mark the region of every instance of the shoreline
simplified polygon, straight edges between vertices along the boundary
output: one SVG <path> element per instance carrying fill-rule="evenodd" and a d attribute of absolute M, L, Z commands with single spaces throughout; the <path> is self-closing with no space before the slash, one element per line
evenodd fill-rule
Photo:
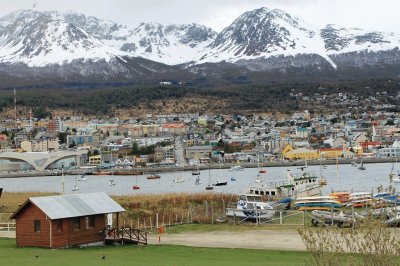
<path fill-rule="evenodd" d="M 144 175 L 149 174 L 180 171 L 191 171 L 197 168 L 194 166 L 174 167 L 153 166 L 151 167 L 134 168 L 138 171 L 143 171 Z M 227 163 L 223 164 L 215 163 L 208 165 L 200 165 L 198 170 L 219 169 L 229 169 L 233 166 L 241 165 L 246 168 L 258 168 L 258 163 Z M 315 160 L 306 161 L 308 166 L 324 165 L 351 164 L 354 160 L 359 164 L 360 159 L 342 159 Z M 60 176 L 60 174 L 49 173 L 48 171 L 43 171 L 39 172 L 32 172 L 14 173 L 0 174 L 0 178 L 13 178 L 24 177 L 47 176 Z M 305 166 L 305 161 L 299 161 L 274 161 L 264 162 L 262 165 L 263 168 L 276 167 L 280 167 Z M 363 158 L 363 164 L 380 163 L 396 163 L 396 158 Z M 74 170 L 67 170 L 64 175 L 73 175 L 92 174 L 96 171 L 88 171 L 88 169 L 78 169 Z M 108 169 L 103 170 L 109 172 L 109 171 L 118 172 L 127 171 L 127 169 L 116 169 L 112 170 Z"/>

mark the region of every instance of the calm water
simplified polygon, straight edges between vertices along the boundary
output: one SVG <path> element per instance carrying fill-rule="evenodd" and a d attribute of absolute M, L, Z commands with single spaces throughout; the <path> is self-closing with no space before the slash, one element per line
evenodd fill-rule
<path fill-rule="evenodd" d="M 214 187 L 214 192 L 238 193 L 246 191 L 251 185 L 255 184 L 255 178 L 257 174 L 257 168 L 249 168 L 234 173 L 236 181 L 229 181 L 233 173 L 227 169 L 207 170 L 201 171 L 200 177 L 202 184 L 195 186 L 195 178 L 190 171 L 182 172 L 177 172 L 161 173 L 161 179 L 155 180 L 146 180 L 147 175 L 139 176 L 92 176 L 88 175 L 88 180 L 77 182 L 80 190 L 76 191 L 72 191 L 77 176 L 64 176 L 65 194 L 89 192 L 97 192 L 102 191 L 112 195 L 143 194 L 160 194 L 176 192 L 205 192 L 205 187 L 209 182 L 209 171 L 210 173 L 211 184 L 217 180 L 228 180 L 228 186 Z M 322 169 L 322 175 L 328 180 L 328 185 L 322 189 L 325 195 L 334 190 L 372 191 L 376 189 L 379 185 L 388 186 L 388 176 L 392 167 L 392 163 L 382 163 L 380 164 L 366 164 L 366 171 L 361 171 L 350 165 L 339 165 L 338 170 L 336 165 L 329 165 L 326 169 Z M 20 192 L 27 191 L 58 192 L 62 191 L 62 176 L 46 176 L 44 177 L 6 178 L 0 179 L 0 187 L 4 187 L 4 191 Z M 267 174 L 262 174 L 263 182 L 267 182 L 283 180 L 286 170 L 289 169 L 293 172 L 298 172 L 297 167 L 275 167 L 271 168 L 267 168 Z M 310 166 L 308 170 L 314 174 L 320 175 L 320 166 Z M 182 183 L 174 183 L 173 179 L 182 177 L 185 181 Z M 136 184 L 140 185 L 140 190 L 133 191 L 132 186 Z M 116 186 L 111 186 L 108 185 L 110 179 L 114 179 Z M 395 171 L 400 170 L 400 165 L 395 165 Z M 400 186 L 397 189 L 399 192 Z"/>

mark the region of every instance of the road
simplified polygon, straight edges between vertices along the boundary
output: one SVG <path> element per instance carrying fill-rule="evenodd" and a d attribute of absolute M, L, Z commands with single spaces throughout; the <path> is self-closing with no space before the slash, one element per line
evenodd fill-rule
<path fill-rule="evenodd" d="M 252 249 L 282 250 L 305 251 L 305 246 L 302 241 L 300 236 L 297 231 L 292 229 L 282 230 L 276 229 L 278 230 L 262 230 L 238 232 L 223 231 L 217 232 L 195 233 L 164 234 L 160 236 L 160 242 L 157 234 L 150 235 L 148 239 L 148 244 L 164 244 L 181 245 L 201 247 L 239 248 Z"/>

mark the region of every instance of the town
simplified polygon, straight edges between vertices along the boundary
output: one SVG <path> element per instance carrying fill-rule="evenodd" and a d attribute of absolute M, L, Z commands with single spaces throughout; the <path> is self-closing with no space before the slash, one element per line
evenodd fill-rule
<path fill-rule="evenodd" d="M 105 119 L 91 119 L 83 117 L 61 117 L 38 119 L 32 116 L 3 120 L 0 125 L 0 163 L 0 175 L 18 174 L 22 176 L 50 174 L 59 174 L 62 168 L 66 171 L 80 169 L 95 171 L 106 169 L 113 169 L 117 172 L 124 169 L 154 167 L 161 167 L 165 169 L 188 166 L 236 163 L 257 165 L 274 162 L 351 159 L 374 158 L 395 158 L 400 155 L 400 118 L 397 112 L 376 111 L 355 115 L 351 113 L 313 114 L 306 110 L 302 112 L 296 112 L 290 115 L 264 114 L 201 115 L 194 113 L 159 115 L 149 114 L 139 117 L 116 117 Z"/>

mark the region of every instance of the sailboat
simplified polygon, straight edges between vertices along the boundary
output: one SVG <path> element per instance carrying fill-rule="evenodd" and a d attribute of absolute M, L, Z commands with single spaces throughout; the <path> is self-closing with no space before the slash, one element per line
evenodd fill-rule
<path fill-rule="evenodd" d="M 211 181 L 210 168 L 209 169 L 209 179 L 208 184 L 205 189 L 208 190 L 213 190 L 213 186 L 211 185 Z"/>
<path fill-rule="evenodd" d="M 365 170 L 366 169 L 364 165 L 363 166 L 363 161 L 361 157 L 361 164 L 358 168 L 358 170 Z"/>
<path fill-rule="evenodd" d="M 75 184 L 72 189 L 72 191 L 76 191 L 80 189 L 79 188 L 77 185 L 78 177 L 76 177 L 75 180 Z"/>
<path fill-rule="evenodd" d="M 258 171 L 261 175 L 261 173 L 266 173 L 267 171 L 262 167 L 262 163 L 260 168 L 260 158 L 258 158 Z"/>
<path fill-rule="evenodd" d="M 231 177 L 230 180 L 232 181 L 236 181 L 236 179 L 234 175 L 236 170 L 234 168 L 233 171 L 231 172 L 233 172 Z"/>
<path fill-rule="evenodd" d="M 192 171 L 192 175 L 200 175 L 200 172 L 198 164 L 196 167 L 197 168 Z"/>
<path fill-rule="evenodd" d="M 215 183 L 214 182 L 213 186 L 223 186 L 227 185 L 227 181 L 222 181 L 217 179 Z M 221 167 L 220 170 L 221 172 Z"/>
<path fill-rule="evenodd" d="M 77 180 L 78 181 L 87 181 L 88 179 L 84 174 L 80 176 Z"/>
<path fill-rule="evenodd" d="M 136 184 L 132 186 L 132 189 L 135 190 L 139 190 L 140 188 L 139 184 L 138 186 L 137 176 L 136 174 Z"/>
<path fill-rule="evenodd" d="M 114 186 L 115 184 L 114 179 L 110 179 L 108 185 L 110 186 Z M 112 175 L 113 177 L 113 172 L 111 173 Z"/>
<path fill-rule="evenodd" d="M 176 183 L 183 183 L 184 181 L 184 180 L 181 175 L 181 171 L 179 171 L 179 177 L 174 179 L 173 182 Z"/>

